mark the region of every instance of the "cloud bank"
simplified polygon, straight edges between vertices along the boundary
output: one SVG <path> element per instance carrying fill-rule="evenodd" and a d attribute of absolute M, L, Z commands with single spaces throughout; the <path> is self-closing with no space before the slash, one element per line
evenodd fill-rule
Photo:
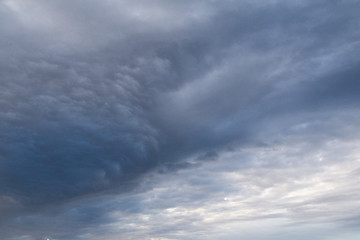
<path fill-rule="evenodd" d="M 360 49 L 359 6 L 358 1 L 168 1 L 88 0 L 84 1 L 2 0 L 0 4 L 0 110 L 0 238 L 8 240 L 68 239 L 269 239 L 308 238 L 326 240 L 344 238 L 357 240 L 359 221 L 358 209 L 359 135 Z"/>

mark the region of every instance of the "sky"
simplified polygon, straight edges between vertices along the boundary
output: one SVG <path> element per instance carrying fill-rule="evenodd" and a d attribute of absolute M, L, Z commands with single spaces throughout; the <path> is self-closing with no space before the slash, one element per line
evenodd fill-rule
<path fill-rule="evenodd" d="M 340 240 L 357 240 L 360 236 L 360 1 L 350 0 L 68 0 L 0 0 L 0 239 L 5 240 L 236 240 Z"/>

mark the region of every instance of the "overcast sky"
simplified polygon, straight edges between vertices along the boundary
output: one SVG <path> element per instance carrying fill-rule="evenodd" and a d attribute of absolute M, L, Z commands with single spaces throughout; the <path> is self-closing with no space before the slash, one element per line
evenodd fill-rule
<path fill-rule="evenodd" d="M 304 240 L 358 240 L 360 236 L 360 1 L 353 0 L 77 0 L 0 0 L 0 240 L 219 240 Z"/>

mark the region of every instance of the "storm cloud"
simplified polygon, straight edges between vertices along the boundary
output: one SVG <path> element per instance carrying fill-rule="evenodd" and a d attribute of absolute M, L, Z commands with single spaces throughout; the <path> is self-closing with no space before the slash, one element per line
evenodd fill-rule
<path fill-rule="evenodd" d="M 0 6 L 0 237 L 7 240 L 74 239 L 269 239 L 308 238 L 326 240 L 343 238 L 354 239 L 358 237 L 359 162 L 360 48 L 360 3 L 356 1 L 225 1 L 110 0 L 100 1 L 90 0 L 54 1 L 36 0 L 2 0 Z M 263 235 L 256 230 L 256 226 L 263 228 Z"/>

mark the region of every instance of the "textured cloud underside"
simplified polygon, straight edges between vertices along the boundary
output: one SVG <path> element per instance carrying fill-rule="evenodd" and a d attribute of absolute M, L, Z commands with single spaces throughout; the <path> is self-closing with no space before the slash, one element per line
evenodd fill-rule
<path fill-rule="evenodd" d="M 0 2 L 0 238 L 8 240 L 63 239 L 166 239 L 265 239 L 272 234 L 276 239 L 307 238 L 326 240 L 345 238 L 354 240 L 358 235 L 358 197 L 359 148 L 360 60 L 359 1 L 167 1 L 89 0 L 85 1 L 5 0 Z M 256 225 L 264 229 L 263 235 L 256 230 Z M 294 234 L 280 230 L 285 226 Z"/>

